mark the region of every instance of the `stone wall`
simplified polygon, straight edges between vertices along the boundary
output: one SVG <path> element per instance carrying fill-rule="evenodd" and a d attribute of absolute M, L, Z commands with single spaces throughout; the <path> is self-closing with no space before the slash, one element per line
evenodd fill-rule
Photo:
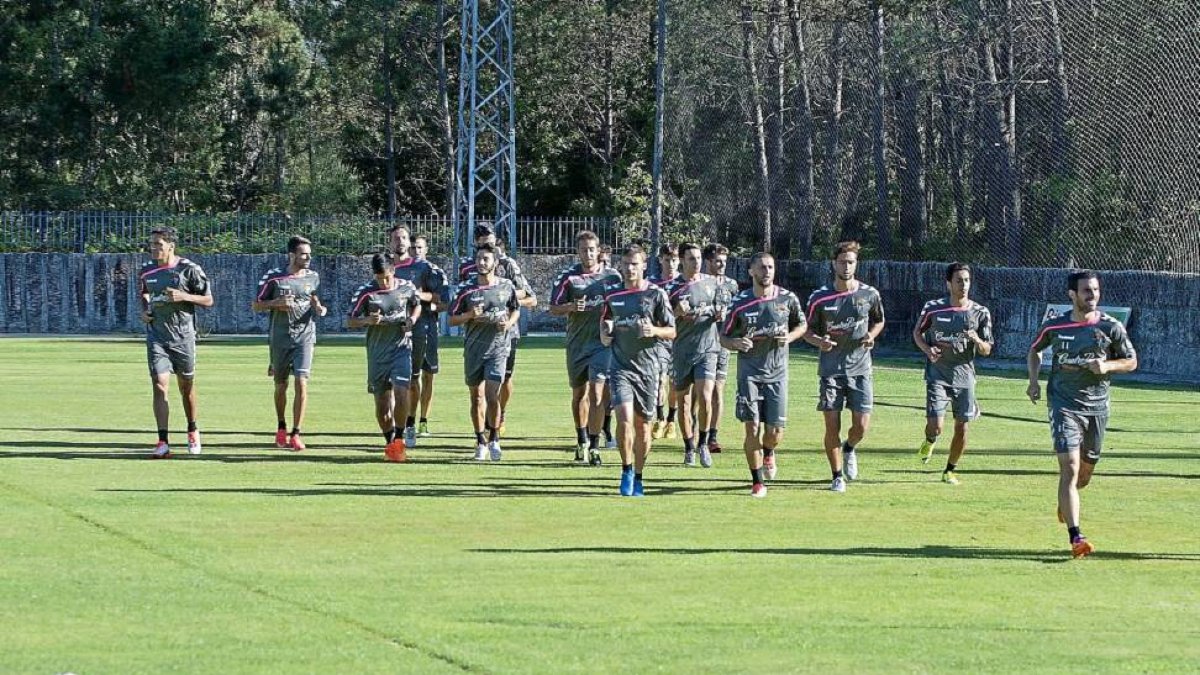
<path fill-rule="evenodd" d="M 124 254 L 0 254 L 0 332 L 64 334 L 142 331 L 135 277 L 144 257 Z M 1110 272 L 1102 274 L 1103 304 L 1134 307 L 1129 329 L 1140 355 L 1142 371 L 1184 380 L 1200 381 L 1200 275 L 1141 272 Z M 982 268 L 975 270 L 973 298 L 991 308 L 996 325 L 998 357 L 1022 358 L 1038 327 L 1047 302 L 1066 302 L 1064 269 Z M 285 263 L 284 256 L 219 254 L 190 256 L 208 272 L 215 293 L 216 307 L 199 313 L 202 330 L 219 333 L 253 333 L 266 331 L 266 320 L 249 309 L 259 278 L 268 268 Z M 881 341 L 891 347 L 911 348 L 909 333 L 924 301 L 945 293 L 944 263 L 863 262 L 859 277 L 882 291 L 888 324 Z M 367 259 L 353 256 L 317 257 L 313 266 L 322 276 L 321 294 L 333 311 L 321 321 L 321 331 L 345 332 L 343 310 L 356 287 L 370 278 Z M 527 332 L 563 331 L 564 321 L 544 312 L 550 288 L 558 271 L 573 261 L 571 256 L 517 256 L 541 301 L 539 308 L 525 313 L 522 325 Z M 779 282 L 806 300 L 808 293 L 828 280 L 828 262 L 784 261 L 779 264 Z M 731 273 L 744 284 L 747 280 L 744 260 L 731 261 Z"/>

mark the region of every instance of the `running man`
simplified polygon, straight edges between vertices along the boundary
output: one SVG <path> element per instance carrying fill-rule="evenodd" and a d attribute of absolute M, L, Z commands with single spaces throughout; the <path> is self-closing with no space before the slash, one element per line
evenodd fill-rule
<path fill-rule="evenodd" d="M 716 379 L 714 385 L 712 412 L 708 432 L 708 446 L 711 453 L 715 454 L 723 451 L 718 439 L 719 426 L 724 410 L 724 393 L 729 367 L 730 351 L 721 347 L 718 357 Z M 716 278 L 721 291 L 718 301 L 724 303 L 726 307 L 739 292 L 739 287 L 736 281 L 726 275 L 727 261 L 729 252 L 726 247 L 718 243 L 711 243 L 704 248 L 705 272 Z"/>
<path fill-rule="evenodd" d="M 423 313 L 433 313 L 433 305 L 444 290 L 437 284 L 444 283 L 445 275 L 438 275 L 431 263 L 417 259 L 412 255 L 410 231 L 405 225 L 394 225 L 388 231 L 395 267 L 395 276 L 411 283 L 416 289 Z M 411 370 L 413 375 L 409 384 L 409 400 L 413 403 L 406 418 L 396 421 L 401 422 L 406 447 L 416 447 L 415 410 L 422 397 L 420 373 L 428 347 L 425 333 L 412 333 L 410 337 L 413 362 Z"/>
<path fill-rule="evenodd" d="M 712 460 L 708 444 L 708 431 L 711 427 L 712 404 L 718 361 L 721 350 L 717 328 L 724 319 L 727 303 L 721 296 L 723 290 L 715 277 L 701 273 L 702 255 L 700 247 L 692 243 L 682 243 L 678 250 L 683 272 L 669 287 L 668 291 L 676 323 L 676 333 L 672 361 L 672 384 L 683 412 L 679 420 L 685 446 L 684 461 L 685 466 L 695 466 L 698 453 L 700 465 L 705 468 L 711 467 Z M 693 405 L 696 410 L 695 423 L 692 416 Z"/>
<path fill-rule="evenodd" d="M 269 312 L 269 334 L 270 372 L 274 380 L 274 402 L 277 419 L 275 447 L 297 451 L 307 449 L 300 434 L 307 406 L 308 388 L 316 339 L 316 319 L 328 314 L 318 295 L 320 281 L 319 274 L 311 269 L 312 251 L 311 241 L 301 236 L 293 236 L 287 241 L 288 263 L 286 268 L 272 268 L 261 278 L 252 308 L 256 312 Z M 296 379 L 292 413 L 292 427 L 289 435 L 285 418 L 290 374 Z"/>
<path fill-rule="evenodd" d="M 622 471 L 619 491 L 622 496 L 644 497 L 643 471 L 652 443 L 651 422 L 656 404 L 661 356 L 656 342 L 675 338 L 675 323 L 666 293 L 659 287 L 645 280 L 647 257 L 645 250 L 636 245 L 630 245 L 624 253 L 621 261 L 624 283 L 614 283 L 607 287 L 602 310 L 601 342 L 612 349 L 612 364 L 609 387 L 612 404 L 617 416 L 617 442 L 622 464 Z"/>
<path fill-rule="evenodd" d="M 500 442 L 500 392 L 505 376 L 505 368 L 511 347 L 511 331 L 519 319 L 520 303 L 517 289 L 512 280 L 499 277 L 496 273 L 500 255 L 493 244 L 485 243 L 477 246 L 475 253 L 475 279 L 460 290 L 451 306 L 449 322 L 451 326 L 464 326 L 464 368 L 466 384 L 470 394 L 470 414 L 476 441 L 475 461 L 500 460 L 502 453 Z"/>
<path fill-rule="evenodd" d="M 176 254 L 177 234 L 172 227 L 160 227 L 151 231 L 148 248 L 152 260 L 143 265 L 139 274 L 139 291 L 142 303 L 142 320 L 147 326 L 146 341 L 148 362 L 153 394 L 153 409 L 159 439 L 150 457 L 163 460 L 171 455 L 168 440 L 169 418 L 168 392 L 171 373 L 175 373 L 187 422 L 188 454 L 199 455 L 202 447 L 197 421 L 197 397 L 194 381 L 196 352 L 195 307 L 212 307 L 214 303 L 208 278 L 199 265 Z"/>
<path fill-rule="evenodd" d="M 392 462 L 407 462 L 406 445 L 401 425 L 409 412 L 409 385 L 413 375 L 412 331 L 421 313 L 419 293 L 413 284 L 396 276 L 393 258 L 389 253 L 377 253 L 370 259 L 374 280 L 359 287 L 352 298 L 348 324 L 351 329 L 366 328 L 367 376 L 367 390 L 374 395 L 376 420 L 386 441 L 385 459 Z"/>
<path fill-rule="evenodd" d="M 416 437 L 427 437 L 431 435 L 428 424 L 434 389 L 434 380 L 440 369 L 439 351 L 440 329 L 439 313 L 449 305 L 452 288 L 445 271 L 431 262 L 434 276 L 434 286 L 440 288 L 428 311 L 423 310 L 414 333 L 418 340 L 424 340 L 425 347 L 423 360 L 419 368 L 421 382 L 420 386 L 419 415 Z M 422 235 L 412 238 L 411 255 L 419 261 L 428 262 L 428 238 Z M 414 370 L 414 378 L 418 374 Z"/>
<path fill-rule="evenodd" d="M 868 430 L 873 402 L 873 390 L 871 349 L 885 325 L 884 311 L 879 291 L 855 279 L 860 245 L 853 240 L 838 243 L 833 252 L 834 284 L 820 287 L 809 296 L 807 321 L 810 328 L 805 340 L 820 351 L 818 367 L 819 389 L 817 409 L 824 415 L 824 446 L 833 476 L 831 491 L 845 493 L 847 480 L 855 480 L 859 476 L 856 449 Z M 840 439 L 841 412 L 844 407 L 850 408 L 852 424 L 844 445 Z"/>
<path fill-rule="evenodd" d="M 738 353 L 736 417 L 744 423 L 745 433 L 743 447 L 752 479 L 751 497 L 766 497 L 765 481 L 774 479 L 778 473 L 775 452 L 781 442 L 787 419 L 789 345 L 804 336 L 807 328 L 800 301 L 793 293 L 775 284 L 775 260 L 770 253 L 756 253 L 751 260 L 749 272 L 753 285 L 733 298 L 721 335 L 721 345 Z"/>
<path fill-rule="evenodd" d="M 575 461 L 600 465 L 599 437 L 606 408 L 607 381 L 611 351 L 600 341 L 600 318 L 606 288 L 622 284 L 620 273 L 598 264 L 599 240 L 594 231 L 582 230 L 576 237 L 578 262 L 560 273 L 552 287 L 550 315 L 567 317 L 566 336 L 566 363 L 568 378 L 572 391 L 572 412 L 577 433 L 575 455 Z"/>
<path fill-rule="evenodd" d="M 1093 271 L 1078 271 L 1068 276 L 1068 293 L 1072 306 L 1072 312 L 1045 321 L 1027 356 L 1028 385 L 1027 394 L 1035 405 L 1041 396 L 1039 373 L 1042 361 L 1041 352 L 1048 347 L 1052 349 L 1052 363 L 1047 388 L 1047 399 L 1053 444 L 1059 463 L 1058 512 L 1060 522 L 1066 523 L 1073 557 L 1079 558 L 1093 553 L 1094 547 L 1083 535 L 1080 528 L 1080 491 L 1089 484 L 1100 455 L 1110 409 L 1110 374 L 1134 372 L 1138 365 L 1136 352 L 1121 322 L 1098 310 L 1101 295 L 1099 276 Z"/>
<path fill-rule="evenodd" d="M 675 421 L 678 410 L 678 396 L 671 384 L 672 358 L 673 342 L 669 340 L 660 340 L 659 345 L 660 363 L 660 383 L 655 421 L 652 430 L 653 439 L 672 439 L 676 436 Z M 650 282 L 665 290 L 674 282 L 679 273 L 679 255 L 677 246 L 673 244 L 662 244 L 658 251 L 659 275 L 649 277 Z M 667 407 L 667 413 L 664 418 L 663 409 L 664 402 Z"/>
<path fill-rule="evenodd" d="M 949 456 L 942 477 L 943 483 L 959 484 L 955 469 L 965 450 L 969 423 L 980 415 L 975 394 L 975 356 L 990 356 L 993 344 L 992 323 L 988 308 L 969 299 L 972 282 L 970 266 L 956 262 L 946 267 L 946 283 L 949 295 L 926 303 L 913 330 L 913 340 L 927 358 L 925 369 L 926 393 L 926 416 L 925 439 L 918 452 L 922 462 L 929 463 L 936 441 L 943 430 L 943 421 L 948 406 L 952 409 L 955 423 Z"/>

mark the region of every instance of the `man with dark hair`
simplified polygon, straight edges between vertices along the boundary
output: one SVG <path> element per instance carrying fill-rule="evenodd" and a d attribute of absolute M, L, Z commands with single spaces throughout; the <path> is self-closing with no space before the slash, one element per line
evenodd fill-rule
<path fill-rule="evenodd" d="M 374 395 L 376 420 L 386 440 L 385 457 L 390 462 L 407 462 L 406 444 L 401 426 L 406 418 L 409 408 L 409 385 L 413 375 L 412 330 L 419 318 L 421 310 L 419 292 L 412 282 L 396 277 L 393 257 L 388 253 L 377 253 L 370 259 L 374 280 L 359 287 L 352 298 L 348 324 L 351 329 L 366 328 L 366 346 L 368 367 L 367 390 Z"/>
<path fill-rule="evenodd" d="M 856 241 L 843 241 L 834 247 L 832 265 L 834 283 L 815 290 L 809 297 L 807 319 L 810 331 L 804 339 L 820 351 L 818 367 L 819 383 L 818 409 L 824 416 L 824 445 L 833 477 L 830 490 L 844 493 L 846 480 L 855 480 L 858 475 L 856 448 L 868 430 L 873 401 L 873 391 L 871 350 L 885 325 L 884 311 L 879 291 L 855 278 L 860 247 Z M 840 440 L 841 412 L 844 407 L 850 407 L 852 424 L 844 444 Z"/>
<path fill-rule="evenodd" d="M 775 260 L 770 253 L 757 253 L 750 260 L 751 287 L 738 294 L 732 302 L 722 331 L 721 344 L 738 353 L 736 416 L 744 425 L 745 433 L 743 447 L 752 479 L 751 496 L 758 498 L 766 497 L 765 481 L 774 479 L 777 474 L 777 464 L 774 452 L 780 444 L 787 419 L 789 345 L 804 336 L 807 327 L 799 299 L 791 292 L 775 284 Z"/>
<path fill-rule="evenodd" d="M 417 437 L 427 437 L 431 435 L 428 424 L 429 412 L 431 408 L 435 378 L 440 369 L 439 349 L 440 333 L 439 315 L 441 310 L 450 304 L 452 287 L 445 271 L 433 263 L 429 263 L 432 267 L 434 279 L 433 286 L 440 289 L 434 301 L 429 304 L 429 311 L 423 310 L 414 333 L 418 340 L 423 340 L 425 345 L 424 356 L 419 366 L 420 388 Z M 412 257 L 419 261 L 428 262 L 428 238 L 423 235 L 413 237 L 411 245 Z M 419 403 L 414 400 L 411 405 L 415 410 Z M 418 376 L 417 370 L 413 372 L 414 379 Z"/>
<path fill-rule="evenodd" d="M 444 292 L 445 274 L 439 275 L 431 263 L 414 258 L 411 253 L 411 233 L 406 226 L 397 224 L 388 229 L 395 267 L 395 276 L 411 283 L 416 289 L 422 313 L 433 313 Z M 411 333 L 412 373 L 418 375 L 409 382 L 409 400 L 414 404 L 410 409 L 410 413 L 415 412 L 416 405 L 422 398 L 420 372 L 426 358 L 428 330 L 417 333 Z M 396 420 L 401 423 L 406 447 L 415 447 L 416 439 L 415 415 L 409 414 L 404 420 Z"/>
<path fill-rule="evenodd" d="M 612 245 L 604 244 L 600 246 L 599 259 L 600 265 L 606 268 L 613 268 L 612 256 L 613 250 Z"/>
<path fill-rule="evenodd" d="M 654 422 L 651 435 L 656 439 L 662 438 L 671 439 L 676 438 L 675 423 L 678 407 L 678 396 L 670 382 L 673 347 L 673 340 L 660 340 L 658 346 L 659 354 L 660 384 Z M 665 290 L 678 277 L 680 260 L 677 245 L 665 242 L 659 247 L 658 256 L 659 269 L 657 274 L 649 276 L 648 281 Z M 663 409 L 664 402 L 668 411 L 664 418 Z"/>
<path fill-rule="evenodd" d="M 943 482 L 957 485 L 956 467 L 965 450 L 968 424 L 980 414 L 975 395 L 975 356 L 990 356 L 993 342 L 991 317 L 988 308 L 969 299 L 972 280 L 970 266 L 956 262 L 947 266 L 946 273 L 947 296 L 926 303 L 913 330 L 913 341 L 927 357 L 925 369 L 926 393 L 926 417 L 925 440 L 917 454 L 927 464 L 933 453 L 935 443 L 943 429 L 943 420 L 948 406 L 952 409 L 955 421 L 954 434 L 946 467 L 942 475 Z"/>
<path fill-rule="evenodd" d="M 513 282 L 521 308 L 536 308 L 537 299 L 528 280 L 515 260 L 504 253 L 491 225 L 483 223 L 475 226 L 474 239 L 476 247 L 486 245 L 493 247 L 497 257 L 495 275 Z M 500 392 L 500 415 L 499 432 L 502 436 L 505 431 L 505 413 L 514 389 L 513 377 L 520 338 L 519 321 L 511 327 L 508 335 L 509 343 L 504 379 Z M 465 284 L 471 282 L 477 272 L 477 264 L 473 257 L 460 259 L 459 268 L 459 283 Z"/>
<path fill-rule="evenodd" d="M 710 243 L 704 248 L 705 272 L 715 278 L 720 290 L 717 300 L 718 304 L 724 304 L 726 310 L 731 301 L 739 292 L 739 287 L 736 281 L 726 275 L 729 250 L 719 243 Z M 729 366 L 730 351 L 722 347 L 719 351 L 713 393 L 713 402 L 708 433 L 708 446 L 711 453 L 720 453 L 722 449 L 718 439 L 719 428 L 724 409 L 724 392 Z"/>
<path fill-rule="evenodd" d="M 144 264 L 139 273 L 138 285 L 142 306 L 142 320 L 147 326 L 146 341 L 149 370 L 152 383 L 154 414 L 159 437 L 151 458 L 162 459 L 171 456 L 168 441 L 169 417 L 168 391 L 171 373 L 175 373 L 187 422 L 188 454 L 200 454 L 202 449 L 197 420 L 197 398 L 194 383 L 196 349 L 195 307 L 213 307 L 213 299 L 208 278 L 199 265 L 176 254 L 177 235 L 172 227 L 159 227 L 151 231 L 148 248 L 152 260 Z"/>
<path fill-rule="evenodd" d="M 708 441 L 708 430 L 711 426 L 712 400 L 720 350 L 718 327 L 724 317 L 727 302 L 721 298 L 721 290 L 716 278 L 701 272 L 702 260 L 701 249 L 696 244 L 684 243 L 678 247 L 683 271 L 667 288 L 676 321 L 676 332 L 672 360 L 672 384 L 683 412 L 680 421 L 685 446 L 684 463 L 688 466 L 695 466 L 698 453 L 701 467 L 711 467 L 712 461 Z M 693 422 L 693 407 L 697 413 Z"/>
<path fill-rule="evenodd" d="M 577 432 L 575 458 L 577 462 L 587 461 L 593 465 L 600 465 L 599 438 L 606 405 L 606 384 L 612 351 L 600 340 L 600 317 L 606 288 L 622 284 L 618 271 L 602 267 L 598 262 L 599 239 L 594 232 L 583 230 L 576 237 L 578 262 L 559 273 L 551 291 L 550 315 L 566 317 L 566 363 L 569 382 L 572 389 L 572 412 Z"/>
<path fill-rule="evenodd" d="M 1089 484 L 1100 455 L 1109 414 L 1111 373 L 1132 373 L 1138 366 L 1136 351 L 1122 322 L 1099 310 L 1100 284 L 1098 275 L 1090 270 L 1069 274 L 1067 292 L 1072 305 L 1071 312 L 1047 319 L 1027 352 L 1028 394 L 1034 404 L 1041 396 L 1039 373 L 1042 361 L 1041 351 L 1052 348 L 1052 365 L 1047 387 L 1047 399 L 1053 443 L 1059 461 L 1058 517 L 1067 527 L 1073 557 L 1079 558 L 1094 552 L 1094 546 L 1083 536 L 1080 526 L 1080 491 Z"/>
<path fill-rule="evenodd" d="M 499 255 L 494 244 L 482 243 L 475 248 L 475 278 L 460 290 L 450 309 L 450 326 L 464 326 L 464 372 L 471 399 L 470 411 L 476 443 L 475 461 L 500 460 L 502 456 L 500 437 L 500 391 L 505 375 L 505 366 L 511 346 L 511 330 L 518 320 L 520 305 L 516 287 L 511 279 L 499 277 L 496 273 Z"/>
<path fill-rule="evenodd" d="M 622 256 L 623 283 L 614 282 L 607 285 L 603 306 L 600 338 L 604 345 L 612 347 L 612 365 L 609 381 L 611 400 L 617 415 L 617 441 L 622 463 L 620 494 L 624 496 L 644 497 L 643 471 L 652 443 L 650 423 L 657 397 L 660 355 L 656 350 L 656 340 L 673 339 L 675 332 L 675 323 L 665 291 L 644 279 L 647 257 L 643 248 L 631 244 Z"/>
<path fill-rule="evenodd" d="M 300 451 L 306 448 L 301 436 L 301 429 L 307 405 L 308 385 L 316 338 L 316 318 L 326 316 L 327 310 L 318 297 L 320 279 L 318 273 L 311 269 L 312 251 L 311 241 L 301 236 L 293 236 L 287 241 L 288 263 L 286 268 L 274 268 L 265 273 L 258 285 L 258 292 L 252 304 L 253 312 L 269 312 L 268 340 L 270 357 L 269 372 L 274 378 L 274 402 L 277 421 L 275 444 L 278 448 Z M 296 391 L 293 403 L 292 428 L 289 435 L 285 418 L 289 374 L 294 375 Z"/>

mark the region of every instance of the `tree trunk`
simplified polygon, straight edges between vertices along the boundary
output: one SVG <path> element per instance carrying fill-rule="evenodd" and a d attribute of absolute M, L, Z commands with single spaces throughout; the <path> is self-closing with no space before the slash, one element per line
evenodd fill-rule
<path fill-rule="evenodd" d="M 901 161 L 899 166 L 900 200 L 899 228 L 902 246 L 910 251 L 914 250 L 923 239 L 923 231 L 927 213 L 925 207 L 925 171 L 921 143 L 920 118 L 920 89 L 914 73 L 906 69 L 898 86 L 896 111 L 897 137 Z"/>
<path fill-rule="evenodd" d="M 886 150 L 887 140 L 885 124 L 886 69 L 884 41 L 885 37 L 884 12 L 881 4 L 876 3 L 873 8 L 872 27 L 874 47 L 874 98 L 872 116 L 873 127 L 875 191 L 876 201 L 875 227 L 881 257 L 891 256 L 892 250 L 892 240 L 889 222 L 888 187 L 888 177 L 886 163 Z"/>
<path fill-rule="evenodd" d="M 829 128 L 825 146 L 825 168 L 823 178 L 822 194 L 823 212 L 826 231 L 832 235 L 840 226 L 841 217 L 839 208 L 838 179 L 840 168 L 840 131 L 843 108 L 844 65 L 842 58 L 842 47 L 844 28 L 844 23 L 839 22 L 834 25 L 831 41 L 829 72 L 832 94 Z"/>
<path fill-rule="evenodd" d="M 741 5 L 742 39 L 742 55 L 749 80 L 749 91 L 744 90 L 753 128 L 760 182 L 759 208 L 762 225 L 762 249 L 768 252 L 772 251 L 773 233 L 771 214 L 771 201 L 770 171 L 767 157 L 765 125 L 762 104 L 762 89 L 759 78 L 753 41 L 754 37 L 752 9 L 750 0 L 742 0 Z"/>
<path fill-rule="evenodd" d="M 981 109 L 983 126 L 981 138 L 982 170 L 986 171 L 986 230 L 989 253 L 994 256 L 1004 255 L 1006 234 L 1006 196 L 1008 177 L 1006 142 L 1004 131 L 1004 113 L 1000 99 L 998 76 L 994 54 L 995 43 L 985 34 L 978 46 L 980 64 L 984 78 L 984 84 L 979 103 Z"/>
<path fill-rule="evenodd" d="M 1016 112 L 1017 78 L 1015 70 L 1015 59 L 1016 39 L 1013 0 L 1006 0 L 1006 93 L 1005 146 L 1006 156 L 1005 167 L 1006 263 L 1011 266 L 1018 266 L 1021 262 L 1023 247 L 1023 226 L 1021 184 L 1019 160 L 1017 152 L 1017 119 Z"/>
<path fill-rule="evenodd" d="M 937 50 L 939 94 L 942 116 L 943 134 L 954 204 L 956 228 L 955 233 L 956 244 L 964 244 L 967 233 L 967 218 L 968 214 L 962 173 L 964 152 L 963 124 L 959 122 L 959 110 L 949 85 L 948 69 L 945 61 L 943 46 Z M 936 35 L 943 35 L 939 13 L 935 10 L 932 16 Z"/>
<path fill-rule="evenodd" d="M 1055 244 L 1055 264 L 1061 266 L 1066 263 L 1067 254 L 1064 244 L 1063 219 L 1064 206 L 1068 199 L 1074 170 L 1073 145 L 1067 130 L 1067 122 L 1070 112 L 1070 93 L 1065 71 L 1065 63 L 1060 20 L 1057 8 L 1057 0 L 1044 0 L 1043 7 L 1046 12 L 1051 31 L 1051 43 L 1054 66 L 1053 108 L 1051 120 L 1051 172 L 1052 186 L 1048 203 L 1048 218 L 1051 236 Z"/>
<path fill-rule="evenodd" d="M 448 216 L 454 212 L 457 177 L 454 142 L 454 133 L 449 101 L 449 89 L 446 53 L 447 24 L 446 9 L 446 0 L 437 0 L 437 62 L 439 121 L 441 136 L 440 143 L 446 175 L 446 183 L 444 189 L 444 213 Z"/>
<path fill-rule="evenodd" d="M 770 175 L 775 184 L 771 186 L 771 220 L 774 226 L 771 250 L 781 258 L 791 257 L 791 234 L 786 226 L 787 198 L 785 171 L 785 151 L 784 146 L 786 82 L 781 0 L 770 0 L 768 4 L 768 32 L 767 44 L 770 73 L 769 89 L 771 109 L 767 131 L 769 140 L 768 151 Z"/>
<path fill-rule="evenodd" d="M 393 84 L 393 62 L 391 52 L 391 39 L 389 27 L 385 18 L 382 37 L 382 75 L 384 80 L 385 98 L 384 102 L 385 114 L 384 126 L 385 140 L 385 155 L 387 198 L 387 216 L 389 220 L 394 219 L 397 211 L 396 172 L 393 119 L 395 108 L 395 98 Z"/>
<path fill-rule="evenodd" d="M 814 125 L 812 115 L 808 60 L 804 35 L 804 27 L 800 14 L 797 0 L 788 0 L 789 30 L 797 65 L 797 80 L 795 108 L 798 119 L 797 138 L 797 174 L 798 178 L 797 205 L 797 242 L 799 256 L 806 259 L 812 257 L 813 231 L 813 202 L 814 184 L 813 157 Z"/>

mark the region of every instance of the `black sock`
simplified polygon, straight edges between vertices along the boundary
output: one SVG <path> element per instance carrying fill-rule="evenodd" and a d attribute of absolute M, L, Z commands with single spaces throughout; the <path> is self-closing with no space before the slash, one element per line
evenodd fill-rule
<path fill-rule="evenodd" d="M 291 433 L 292 437 L 300 434 L 300 427 L 297 426 L 292 428 Z"/>
<path fill-rule="evenodd" d="M 409 428 L 414 426 L 415 419 L 414 416 L 409 415 L 406 419 L 406 424 L 405 428 Z"/>
<path fill-rule="evenodd" d="M 485 444 L 486 442 L 484 432 L 480 431 L 476 431 L 475 434 L 477 444 Z"/>
<path fill-rule="evenodd" d="M 843 443 L 842 448 L 843 453 L 851 453 L 855 452 L 855 446 L 852 445 L 847 441 Z"/>
<path fill-rule="evenodd" d="M 166 443 L 168 439 L 168 430 L 163 428 L 157 429 L 158 435 L 158 440 L 161 442 Z"/>
<path fill-rule="evenodd" d="M 598 450 L 599 440 L 599 434 L 591 434 L 589 431 L 588 437 L 589 449 L 594 450 Z"/>
<path fill-rule="evenodd" d="M 499 432 L 498 428 L 487 426 L 488 438 L 489 442 L 494 442 L 498 440 L 499 436 Z"/>
<path fill-rule="evenodd" d="M 661 422 L 664 418 L 664 412 L 663 410 L 664 406 L 659 403 L 656 407 L 656 420 Z"/>
<path fill-rule="evenodd" d="M 587 442 L 587 431 L 586 427 L 578 427 L 577 430 L 577 444 L 583 444 Z"/>
<path fill-rule="evenodd" d="M 677 408 L 673 407 L 669 407 L 668 410 L 666 419 L 667 423 L 674 423 L 676 416 Z"/>
<path fill-rule="evenodd" d="M 712 428 L 708 430 L 708 435 L 710 443 L 716 443 L 717 439 L 718 430 L 716 428 Z"/>
<path fill-rule="evenodd" d="M 394 440 L 394 430 L 388 430 L 382 432 L 386 442 L 389 444 Z"/>
<path fill-rule="evenodd" d="M 282 419 L 281 418 L 278 422 L 277 429 L 280 430 L 286 430 L 287 426 L 286 421 Z"/>
<path fill-rule="evenodd" d="M 398 439 L 403 439 L 403 429 L 393 427 L 392 433 L 393 435 L 393 440 Z"/>
<path fill-rule="evenodd" d="M 633 470 L 633 465 L 631 464 L 623 464 L 622 467 L 623 473 L 629 472 Z"/>
<path fill-rule="evenodd" d="M 639 482 L 643 481 L 642 480 L 642 473 L 638 472 L 640 473 L 635 473 L 635 480 Z"/>
<path fill-rule="evenodd" d="M 769 457 L 773 457 L 774 453 L 774 448 L 763 447 L 762 450 L 764 458 Z"/>
<path fill-rule="evenodd" d="M 841 478 L 843 474 L 841 470 L 836 470 L 832 472 L 832 476 L 834 480 Z"/>
<path fill-rule="evenodd" d="M 1081 531 L 1079 527 L 1068 527 L 1068 532 L 1070 541 L 1072 542 L 1076 539 L 1082 536 Z"/>
<path fill-rule="evenodd" d="M 954 463 L 949 463 L 949 461 L 946 465 L 945 472 L 949 472 L 954 471 L 956 466 Z"/>
<path fill-rule="evenodd" d="M 751 469 L 750 471 L 752 478 L 752 483 L 759 484 L 763 483 L 762 470 L 761 468 L 757 469 Z"/>
<path fill-rule="evenodd" d="M 603 427 L 603 431 L 607 438 L 611 439 L 613 438 L 612 429 L 612 412 L 607 412 L 604 417 Z"/>
<path fill-rule="evenodd" d="M 692 438 L 688 437 L 685 437 L 684 440 L 685 451 L 690 453 L 695 451 L 696 446 Z"/>
<path fill-rule="evenodd" d="M 428 420 L 427 419 L 426 417 L 421 417 L 420 416 L 419 421 L 422 424 L 426 424 Z"/>
<path fill-rule="evenodd" d="M 194 432 L 198 430 L 197 421 L 195 420 L 189 420 L 187 423 L 187 432 Z"/>
<path fill-rule="evenodd" d="M 697 447 L 705 447 L 708 442 L 708 433 L 703 431 L 698 433 Z"/>
<path fill-rule="evenodd" d="M 937 439 L 937 437 L 936 436 L 932 437 L 926 436 L 926 441 L 931 444 L 935 443 Z"/>

